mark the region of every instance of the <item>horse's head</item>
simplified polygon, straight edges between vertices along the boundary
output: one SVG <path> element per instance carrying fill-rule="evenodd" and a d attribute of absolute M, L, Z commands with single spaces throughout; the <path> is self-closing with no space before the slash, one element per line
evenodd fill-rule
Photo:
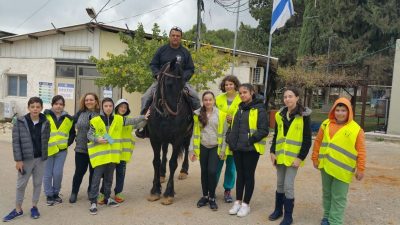
<path fill-rule="evenodd" d="M 158 95 L 157 93 L 158 98 L 162 100 L 163 104 L 163 108 L 165 108 L 171 115 L 171 111 L 176 112 L 179 110 L 179 103 L 182 96 L 182 91 L 184 87 L 185 83 L 183 74 L 183 70 L 180 62 L 180 58 L 175 58 L 167 63 L 161 68 L 160 73 L 158 79 L 159 84 L 158 85 Z"/>

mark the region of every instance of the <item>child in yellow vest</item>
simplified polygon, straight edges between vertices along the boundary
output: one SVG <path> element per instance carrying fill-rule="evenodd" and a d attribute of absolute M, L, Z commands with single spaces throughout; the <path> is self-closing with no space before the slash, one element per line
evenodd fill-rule
<path fill-rule="evenodd" d="M 223 93 L 219 94 L 216 98 L 216 105 L 219 110 L 227 114 L 227 123 L 231 124 L 234 115 L 237 111 L 241 100 L 238 91 L 240 83 L 237 77 L 232 75 L 226 75 L 220 84 L 220 89 Z M 233 200 L 231 195 L 231 191 L 234 187 L 236 176 L 236 170 L 234 161 L 232 153 L 227 145 L 227 154 L 224 158 L 219 161 L 217 171 L 217 182 L 218 182 L 224 163 L 226 164 L 224 175 L 224 180 L 223 185 L 224 189 L 224 201 L 227 203 L 231 203 Z"/>
<path fill-rule="evenodd" d="M 88 133 L 88 151 L 91 164 L 94 170 L 89 196 L 91 202 L 90 213 L 93 215 L 97 214 L 97 200 L 101 178 L 104 180 L 104 188 L 105 204 L 112 207 L 120 206 L 114 199 L 110 198 L 113 175 L 116 164 L 120 163 L 120 159 L 122 150 L 121 143 L 122 130 L 124 126 L 131 125 L 137 125 L 141 123 L 146 120 L 149 114 L 148 112 L 145 116 L 140 116 L 137 118 L 128 118 L 117 115 L 113 115 L 114 105 L 112 98 L 105 98 L 102 102 L 102 112 L 100 116 L 95 117 L 90 120 L 90 129 Z"/>
<path fill-rule="evenodd" d="M 190 155 L 190 159 L 193 161 L 199 158 L 200 160 L 201 174 L 201 180 L 203 195 L 197 204 L 198 208 L 205 206 L 208 202 L 210 208 L 215 212 L 218 208 L 215 198 L 215 191 L 217 183 L 217 167 L 220 158 L 224 158 L 226 149 L 225 134 L 227 129 L 226 114 L 215 107 L 215 96 L 210 90 L 203 93 L 202 99 L 203 105 L 200 109 L 194 111 L 194 128 L 189 149 Z"/>
<path fill-rule="evenodd" d="M 62 199 L 59 195 L 62 181 L 64 164 L 67 156 L 67 149 L 73 142 L 76 134 L 75 129 L 73 126 L 73 117 L 64 111 L 65 103 L 63 96 L 57 95 L 52 98 L 52 108 L 44 111 L 44 113 L 50 124 L 50 137 L 48 147 L 48 158 L 46 162 L 45 171 L 43 181 L 44 191 L 47 197 L 46 202 L 48 206 L 51 206 L 58 203 L 62 203 Z"/>
<path fill-rule="evenodd" d="M 267 115 L 263 101 L 256 97 L 254 87 L 250 84 L 246 83 L 241 85 L 239 88 L 240 97 L 242 101 L 239 105 L 239 109 L 234 116 L 231 126 L 231 132 L 227 135 L 227 139 L 230 149 L 233 153 L 237 173 L 236 188 L 236 200 L 229 212 L 230 215 L 236 215 L 239 217 L 247 216 L 250 212 L 250 208 L 249 204 L 254 190 L 255 178 L 255 172 L 259 158 L 265 152 L 266 138 L 268 134 Z"/>
<path fill-rule="evenodd" d="M 308 154 L 312 139 L 310 118 L 311 110 L 302 106 L 299 102 L 300 93 L 298 89 L 291 87 L 284 90 L 284 102 L 285 106 L 277 112 L 275 118 L 276 122 L 275 131 L 270 150 L 271 162 L 276 167 L 277 173 L 277 187 L 275 195 L 275 209 L 273 213 L 269 215 L 269 220 L 273 221 L 279 219 L 284 213 L 284 217 L 280 225 L 290 225 L 293 221 L 292 215 L 294 206 L 294 182 L 298 169 Z"/>
<path fill-rule="evenodd" d="M 322 184 L 323 205 L 324 213 L 321 225 L 342 225 L 344 212 L 347 200 L 348 189 L 354 175 L 359 182 L 364 176 L 366 157 L 364 130 L 353 120 L 353 113 L 350 101 L 345 98 L 338 98 L 335 102 L 329 113 L 328 119 L 323 122 L 316 137 L 313 148 L 312 160 L 315 168 L 321 170 Z"/>
<path fill-rule="evenodd" d="M 122 193 L 124 184 L 126 169 L 126 165 L 131 159 L 132 153 L 135 146 L 135 140 L 132 134 L 132 130 L 137 128 L 135 127 L 141 127 L 145 124 L 139 124 L 136 126 L 129 125 L 123 127 L 122 132 L 121 142 L 122 152 L 120 158 L 120 163 L 116 165 L 115 172 L 116 170 L 116 182 L 114 190 L 115 194 L 114 200 L 118 203 L 122 203 L 125 199 Z M 128 116 L 130 114 L 130 110 L 128 101 L 124 99 L 119 99 L 115 105 L 114 113 L 118 115 L 124 116 Z M 100 193 L 98 197 L 98 204 L 104 204 L 104 181 L 100 189 Z"/>

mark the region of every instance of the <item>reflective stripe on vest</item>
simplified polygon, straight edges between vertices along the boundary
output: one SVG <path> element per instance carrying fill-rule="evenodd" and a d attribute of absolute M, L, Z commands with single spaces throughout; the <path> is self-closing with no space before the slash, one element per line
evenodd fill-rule
<path fill-rule="evenodd" d="M 198 115 L 194 115 L 193 119 L 194 119 L 193 140 L 193 148 L 194 152 L 199 159 L 200 157 L 200 153 L 201 133 L 201 126 L 198 117 Z M 219 110 L 218 113 L 218 120 L 217 139 L 218 147 L 217 154 L 219 155 L 222 148 L 223 143 L 224 131 L 224 125 L 226 120 L 226 116 L 227 114 Z M 225 149 L 225 158 L 227 155 L 227 149 Z"/>
<path fill-rule="evenodd" d="M 121 161 L 130 162 L 133 151 L 135 147 L 135 140 L 132 134 L 133 126 L 129 125 L 130 126 L 124 126 L 122 129 L 121 139 L 121 143 L 122 151 L 120 159 Z"/>
<path fill-rule="evenodd" d="M 300 151 L 302 143 L 303 137 L 303 132 L 304 122 L 302 116 L 295 116 L 287 132 L 286 136 L 284 136 L 284 129 L 283 118 L 278 111 L 275 116 L 277 127 L 277 135 L 276 139 L 275 152 L 277 164 L 283 164 L 286 166 L 291 166 L 294 161 L 297 157 Z M 304 161 L 302 161 L 300 165 L 304 165 Z"/>
<path fill-rule="evenodd" d="M 47 114 L 46 117 L 50 124 L 50 136 L 48 144 L 48 156 L 51 156 L 57 154 L 60 150 L 65 149 L 67 149 L 68 145 L 68 143 L 69 133 L 73 125 L 73 121 L 69 118 L 65 117 L 58 129 L 51 115 Z"/>
<path fill-rule="evenodd" d="M 113 144 L 108 143 L 104 144 L 89 142 L 88 145 L 88 152 L 91 164 L 93 168 L 104 164 L 113 163 L 120 163 L 121 147 L 121 143 L 122 141 L 121 136 L 123 125 L 123 117 L 119 115 L 114 115 L 113 121 L 109 128 L 108 133 L 106 127 L 106 126 L 100 116 L 96 116 L 90 120 L 90 124 L 94 127 L 96 134 L 95 132 L 96 137 L 102 137 L 106 134 L 110 135 L 110 137 L 114 140 Z"/>
<path fill-rule="evenodd" d="M 252 108 L 251 110 L 250 108 L 249 118 L 249 122 L 250 134 L 252 135 L 257 131 L 258 113 L 258 109 L 256 109 Z M 264 155 L 265 151 L 267 139 L 265 136 L 262 140 L 256 143 L 254 143 L 254 146 L 257 152 L 262 155 L 263 153 Z"/>
<path fill-rule="evenodd" d="M 361 128 L 356 122 L 352 121 L 348 123 L 338 130 L 331 139 L 329 133 L 329 127 L 330 121 L 326 120 L 322 123 L 321 127 L 324 132 L 324 137 L 320 148 L 319 155 L 319 168 L 326 170 L 324 171 L 337 179 L 342 181 L 346 183 L 350 183 L 356 168 L 358 151 L 355 148 L 355 144 L 359 133 Z"/>
<path fill-rule="evenodd" d="M 227 115 L 231 115 L 233 119 L 233 117 L 236 113 L 239 107 L 239 105 L 241 102 L 241 100 L 239 95 L 238 92 L 230 105 L 228 105 L 227 93 L 222 93 L 216 97 L 216 105 L 219 110 L 227 114 Z M 232 151 L 229 149 L 229 145 L 226 145 L 226 151 L 225 155 L 232 155 Z"/>

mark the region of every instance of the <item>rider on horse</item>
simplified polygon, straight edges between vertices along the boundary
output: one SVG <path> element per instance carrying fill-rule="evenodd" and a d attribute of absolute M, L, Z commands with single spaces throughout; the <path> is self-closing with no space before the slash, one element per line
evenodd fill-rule
<path fill-rule="evenodd" d="M 178 63 L 180 63 L 182 67 L 185 81 L 189 81 L 194 72 L 194 66 L 192 58 L 190 52 L 186 48 L 181 45 L 182 32 L 181 28 L 175 26 L 170 29 L 169 35 L 169 43 L 160 47 L 155 54 L 150 64 L 151 69 L 154 77 L 156 79 L 160 72 L 161 67 L 165 64 L 176 58 Z M 154 93 L 157 88 L 158 83 L 156 80 L 147 90 L 142 97 L 141 102 L 141 114 L 144 114 L 152 103 L 152 97 Z M 187 89 L 189 98 L 191 102 L 192 110 L 195 110 L 201 107 L 197 92 L 188 84 L 186 82 L 185 89 Z M 137 136 L 143 138 L 147 136 L 144 128 L 142 131 L 136 133 Z"/>

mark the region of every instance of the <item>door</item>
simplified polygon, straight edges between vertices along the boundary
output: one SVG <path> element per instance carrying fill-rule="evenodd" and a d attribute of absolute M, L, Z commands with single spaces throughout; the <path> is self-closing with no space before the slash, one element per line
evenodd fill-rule
<path fill-rule="evenodd" d="M 95 82 L 96 77 L 95 77 L 78 76 L 77 80 L 76 97 L 76 105 L 75 109 L 76 113 L 79 109 L 79 106 L 81 97 L 90 92 L 97 94 L 98 95 L 100 99 L 100 103 L 103 98 L 108 97 L 113 98 L 114 102 L 121 98 L 122 94 L 121 89 L 116 87 L 115 88 L 99 86 L 96 85 Z"/>

